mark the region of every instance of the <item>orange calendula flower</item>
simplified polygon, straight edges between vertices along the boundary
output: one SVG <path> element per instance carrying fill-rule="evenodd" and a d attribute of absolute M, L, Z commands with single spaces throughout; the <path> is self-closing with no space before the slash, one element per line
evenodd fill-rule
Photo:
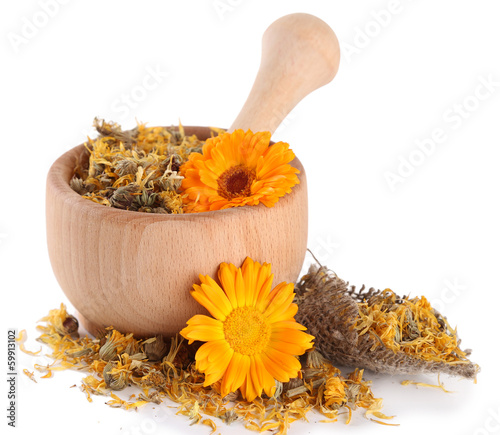
<path fill-rule="evenodd" d="M 246 400 L 251 401 L 264 392 L 271 397 L 275 391 L 275 379 L 281 382 L 286 382 L 298 375 L 301 365 L 296 357 L 312 347 L 313 336 L 302 332 L 307 329 L 295 321 L 294 317 L 298 309 L 297 305 L 292 302 L 294 298 L 294 285 L 290 283 L 280 283 L 272 290 L 273 273 L 271 275 L 271 265 L 267 263 L 260 264 L 247 257 L 241 268 L 237 268 L 232 264 L 221 263 L 218 275 L 221 287 L 209 276 L 200 275 L 201 285 L 193 285 L 192 296 L 211 313 L 214 318 L 203 315 L 195 315 L 187 322 L 188 326 L 179 333 L 191 343 L 195 340 L 207 342 L 196 352 L 196 369 L 205 375 L 204 387 L 221 380 L 221 397 L 239 389 Z"/>
<path fill-rule="evenodd" d="M 183 181 L 185 212 L 199 212 L 224 209 L 238 206 L 264 204 L 270 208 L 295 185 L 299 183 L 297 175 L 300 171 L 288 164 L 296 157 L 287 143 L 279 142 L 269 147 L 271 134 L 267 132 L 257 132 L 237 130 L 232 133 L 223 133 L 216 137 L 208 139 L 203 146 L 202 153 L 191 153 L 189 159 L 180 169 L 181 174 L 185 177 Z"/>

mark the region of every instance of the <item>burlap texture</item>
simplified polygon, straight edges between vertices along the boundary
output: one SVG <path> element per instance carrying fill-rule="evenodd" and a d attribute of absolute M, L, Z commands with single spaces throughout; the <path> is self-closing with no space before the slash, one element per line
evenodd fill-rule
<path fill-rule="evenodd" d="M 335 364 L 367 369 L 377 372 L 393 374 L 443 373 L 474 379 L 479 370 L 479 366 L 471 362 L 460 364 L 424 361 L 401 352 L 396 352 L 385 347 L 380 341 L 378 345 L 374 346 L 379 339 L 373 335 L 367 333 L 360 336 L 354 327 L 359 317 L 359 312 L 357 303 L 377 296 L 379 291 L 372 288 L 368 290 L 363 287 L 358 291 L 326 268 L 313 265 L 308 272 L 296 286 L 297 302 L 300 308 L 295 319 L 308 328 L 308 332 L 316 337 L 315 346 L 319 352 Z M 471 354 L 467 349 L 466 354 Z"/>

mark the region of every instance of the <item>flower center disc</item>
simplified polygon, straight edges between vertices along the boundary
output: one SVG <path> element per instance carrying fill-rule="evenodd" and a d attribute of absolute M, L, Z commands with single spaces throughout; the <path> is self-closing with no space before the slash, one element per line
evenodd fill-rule
<path fill-rule="evenodd" d="M 246 167 L 242 165 L 230 168 L 220 175 L 217 181 L 218 185 L 218 194 L 223 197 L 229 200 L 238 197 L 246 197 L 251 195 L 251 187 L 252 183 L 255 179 L 255 174 Z"/>
<path fill-rule="evenodd" d="M 266 321 L 262 313 L 252 307 L 240 307 L 231 312 L 224 322 L 224 331 L 225 337 L 231 348 L 243 355 L 253 355 L 262 352 L 269 341 L 270 335 L 270 326 Z"/>

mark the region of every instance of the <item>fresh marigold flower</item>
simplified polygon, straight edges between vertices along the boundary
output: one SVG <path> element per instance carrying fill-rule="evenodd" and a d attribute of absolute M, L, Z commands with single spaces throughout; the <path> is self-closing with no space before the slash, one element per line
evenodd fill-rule
<path fill-rule="evenodd" d="M 211 277 L 200 275 L 201 285 L 193 285 L 192 296 L 211 313 L 214 318 L 203 315 L 195 315 L 187 322 L 188 326 L 179 333 L 191 343 L 196 340 L 205 342 L 196 353 L 196 369 L 205 375 L 204 386 L 209 386 L 221 380 L 221 393 L 222 397 L 239 389 L 246 400 L 251 401 L 264 392 L 271 397 L 275 391 L 275 379 L 281 382 L 287 382 L 298 375 L 301 365 L 296 357 L 312 347 L 311 341 L 314 337 L 303 332 L 306 328 L 295 321 L 294 317 L 298 309 L 297 305 L 292 302 L 294 298 L 294 285 L 290 283 L 280 283 L 271 291 L 273 278 L 270 264 L 260 264 L 247 257 L 241 268 L 237 268 L 232 264 L 221 263 L 218 275 L 221 287 Z"/>
<path fill-rule="evenodd" d="M 203 154 L 195 153 L 190 154 L 189 160 L 179 169 L 184 177 L 183 183 L 185 212 L 201 212 L 262 203 L 269 207 L 274 206 L 278 199 L 286 194 L 291 192 L 291 188 L 299 182 L 297 175 L 300 171 L 288 164 L 296 157 L 287 143 L 279 142 L 269 146 L 271 134 L 267 132 L 254 133 L 250 131 L 237 130 L 232 133 L 223 133 L 216 137 L 207 139 L 203 147 Z"/>

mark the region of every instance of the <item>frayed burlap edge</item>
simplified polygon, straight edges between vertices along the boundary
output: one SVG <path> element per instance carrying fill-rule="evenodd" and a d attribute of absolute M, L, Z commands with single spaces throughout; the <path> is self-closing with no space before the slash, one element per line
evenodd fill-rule
<path fill-rule="evenodd" d="M 354 327 L 359 317 L 358 301 L 368 300 L 381 292 L 372 288 L 366 290 L 364 286 L 358 291 L 325 267 L 319 267 L 312 264 L 308 273 L 296 285 L 296 301 L 299 306 L 299 311 L 295 317 L 297 321 L 308 328 L 307 332 L 315 336 L 315 345 L 316 349 L 335 364 L 363 368 L 382 373 L 397 374 L 444 373 L 469 378 L 475 378 L 480 369 L 478 365 L 468 361 L 458 364 L 425 361 L 408 355 L 403 352 L 396 352 L 385 347 L 376 335 L 365 334 L 360 336 Z M 466 350 L 467 355 L 470 351 Z"/>

